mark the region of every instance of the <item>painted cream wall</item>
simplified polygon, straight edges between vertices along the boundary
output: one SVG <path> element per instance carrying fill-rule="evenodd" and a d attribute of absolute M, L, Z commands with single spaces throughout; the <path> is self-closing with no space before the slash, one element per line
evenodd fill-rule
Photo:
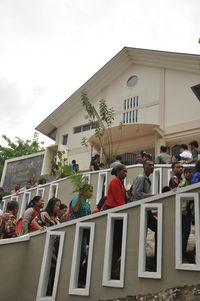
<path fill-rule="evenodd" d="M 63 136 L 64 135 L 68 134 L 68 141 L 65 149 L 69 149 L 68 156 L 68 161 L 70 162 L 74 159 L 76 160 L 79 165 L 81 170 L 85 170 L 89 169 L 89 165 L 91 158 L 91 149 L 89 146 L 88 150 L 83 146 L 81 145 L 81 141 L 84 136 L 88 139 L 94 134 L 94 130 L 87 131 L 74 134 L 74 128 L 88 123 L 87 119 L 84 118 L 86 114 L 85 110 L 81 105 L 80 109 L 77 114 L 73 115 L 70 119 L 68 119 L 66 123 L 61 126 L 57 134 L 56 141 L 58 141 L 61 146 L 62 142 Z M 103 98 L 106 98 L 106 89 L 95 98 L 92 101 L 96 108 L 98 105 L 98 101 Z M 94 154 L 98 152 L 94 148 Z M 59 150 L 61 147 L 60 145 Z"/>
<path fill-rule="evenodd" d="M 161 69 L 136 65 L 133 65 L 125 71 L 122 75 L 112 82 L 110 86 L 107 89 L 107 97 L 106 99 L 110 105 L 114 107 L 116 112 L 117 117 L 120 117 L 115 121 L 122 120 L 122 115 L 124 111 L 124 99 L 131 98 L 129 97 L 139 96 L 139 106 L 149 105 L 153 102 L 157 102 L 158 104 L 160 92 L 160 85 Z M 127 87 L 126 82 L 132 75 L 138 75 L 138 83 L 133 87 Z M 148 118 L 148 121 L 143 118 L 143 122 L 148 123 L 154 123 L 155 121 L 155 115 L 154 118 Z M 157 115 L 159 114 L 159 106 L 154 113 Z M 156 118 L 158 121 L 158 116 Z"/>
<path fill-rule="evenodd" d="M 166 129 L 171 126 L 187 123 L 187 128 L 188 130 L 193 127 L 189 127 L 191 121 L 199 121 L 199 127 L 200 125 L 200 103 L 190 88 L 190 87 L 200 83 L 200 75 L 196 74 L 183 72 L 170 70 L 166 70 L 165 77 L 165 127 Z"/>
<path fill-rule="evenodd" d="M 124 99 L 136 96 L 139 96 L 138 119 L 138 123 L 148 123 L 159 124 L 159 101 L 160 93 L 161 69 L 157 68 L 135 65 L 134 64 L 129 68 L 120 76 L 112 82 L 109 86 L 104 88 L 95 98 L 91 100 L 95 107 L 98 107 L 99 99 L 105 98 L 110 107 L 113 106 L 116 112 L 115 121 L 113 125 L 116 126 L 122 121 L 124 109 Z M 81 169 L 88 169 L 90 160 L 90 155 L 86 149 L 81 146 L 81 140 L 83 136 L 89 138 L 94 134 L 94 130 L 87 131 L 75 134 L 73 132 L 74 127 L 83 125 L 87 123 L 85 110 L 81 107 L 80 107 L 79 111 L 69 119 L 58 129 L 57 134 L 56 141 L 58 144 L 62 144 L 63 135 L 68 134 L 68 142 L 66 147 L 70 150 L 68 156 L 68 161 L 71 162 L 74 158 L 79 164 Z M 126 84 L 128 78 L 133 75 L 137 75 L 139 80 L 136 86 L 131 88 Z M 126 153 L 126 144 L 124 150 Z M 131 146 L 129 148 L 131 152 Z M 93 153 L 96 153 L 95 149 Z"/>

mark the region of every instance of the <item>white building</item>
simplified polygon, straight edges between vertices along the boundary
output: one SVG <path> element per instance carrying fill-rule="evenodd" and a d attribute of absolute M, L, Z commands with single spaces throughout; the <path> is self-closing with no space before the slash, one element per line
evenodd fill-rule
<path fill-rule="evenodd" d="M 68 157 L 69 162 L 75 158 L 80 165 L 80 169 L 88 169 L 91 155 L 80 143 L 83 136 L 88 138 L 93 148 L 93 153 L 98 152 L 100 148 L 97 140 L 94 136 L 94 131 L 85 118 L 85 111 L 81 103 L 81 91 L 86 90 L 91 102 L 97 107 L 100 99 L 104 98 L 109 105 L 109 107 L 113 106 L 115 110 L 115 120 L 112 128 L 112 132 L 114 148 L 117 154 L 134 153 L 144 150 L 157 153 L 160 145 L 165 145 L 170 146 L 181 143 L 188 143 L 192 140 L 200 140 L 200 102 L 190 88 L 200 84 L 200 69 L 198 65 L 200 61 L 200 56 L 196 55 L 149 50 L 125 47 L 61 105 L 37 126 L 36 130 L 55 140 L 55 145 L 46 149 L 46 162 L 43 168 L 43 174 L 49 172 L 50 165 L 49 156 L 58 149 L 69 149 Z M 121 120 L 124 124 L 121 134 L 118 126 Z M 105 149 L 107 142 L 105 139 Z"/>

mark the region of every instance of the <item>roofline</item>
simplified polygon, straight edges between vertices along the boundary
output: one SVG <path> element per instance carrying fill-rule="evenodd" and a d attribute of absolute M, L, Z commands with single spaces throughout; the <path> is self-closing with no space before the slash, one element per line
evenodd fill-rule
<path fill-rule="evenodd" d="M 46 121 L 58 111 L 70 98 L 79 92 L 84 90 L 89 82 L 100 72 L 109 65 L 112 61 L 123 53 L 127 54 L 128 57 L 128 52 L 129 50 L 146 51 L 154 53 L 166 54 L 173 55 L 184 55 L 189 57 L 192 56 L 200 59 L 200 55 L 196 54 L 192 54 L 186 53 L 177 52 L 158 50 L 151 49 L 139 48 L 125 46 L 116 54 L 105 64 L 96 72 L 83 84 L 63 102 L 38 125 L 35 129 L 40 132 L 40 129 L 39 129 L 42 125 L 46 123 Z M 54 129 L 55 127 L 52 123 L 52 128 L 50 131 Z M 49 135 L 42 133 L 47 136 Z"/>

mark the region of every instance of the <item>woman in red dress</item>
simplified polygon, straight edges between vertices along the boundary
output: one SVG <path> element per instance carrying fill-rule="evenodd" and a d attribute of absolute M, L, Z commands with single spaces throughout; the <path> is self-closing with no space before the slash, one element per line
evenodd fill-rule
<path fill-rule="evenodd" d="M 121 164 L 119 164 L 112 169 L 111 174 L 116 176 L 115 178 L 111 180 L 108 187 L 106 203 L 104 207 L 106 208 L 104 209 L 108 209 L 122 205 L 124 205 L 126 202 L 126 192 L 124 186 L 124 180 L 127 174 L 127 170 L 125 165 Z"/>

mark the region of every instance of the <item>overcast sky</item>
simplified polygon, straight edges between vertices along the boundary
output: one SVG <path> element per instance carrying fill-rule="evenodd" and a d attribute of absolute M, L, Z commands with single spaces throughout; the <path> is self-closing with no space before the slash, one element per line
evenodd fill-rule
<path fill-rule="evenodd" d="M 1 120 L 0 135 L 5 134 L 12 138 L 18 136 L 24 139 L 32 139 L 35 127 L 41 122 L 96 72 L 125 46 L 152 49 L 200 54 L 200 46 L 198 42 L 200 34 L 200 0 L 56 0 L 0 0 L 0 102 Z M 54 143 L 41 134 L 38 138 L 45 141 L 46 145 Z"/>

